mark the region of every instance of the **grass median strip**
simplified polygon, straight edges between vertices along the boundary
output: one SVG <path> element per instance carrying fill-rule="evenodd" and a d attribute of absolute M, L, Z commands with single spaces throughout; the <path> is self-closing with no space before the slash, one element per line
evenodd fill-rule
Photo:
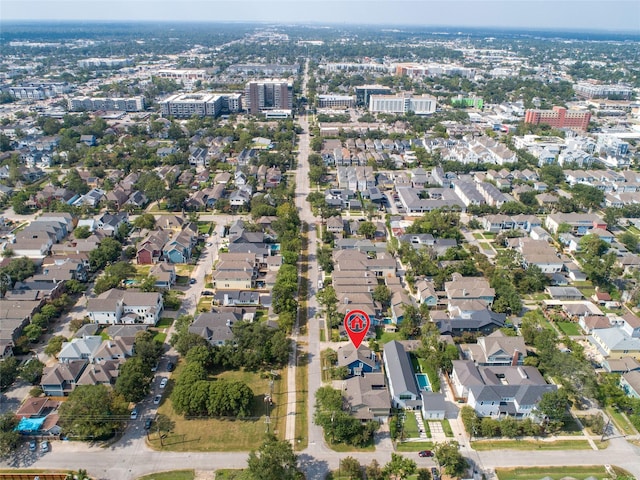
<path fill-rule="evenodd" d="M 579 480 L 583 480 L 588 477 L 603 478 L 611 477 L 604 466 L 578 466 L 552 467 L 527 467 L 505 468 L 495 468 L 496 474 L 499 480 L 510 480 L 514 479 L 523 480 L 538 480 L 544 477 L 548 477 L 555 480 L 559 480 L 565 477 L 571 477 Z M 617 473 L 622 474 L 621 469 L 613 468 Z"/>
<path fill-rule="evenodd" d="M 474 450 L 481 451 L 501 449 L 526 450 L 587 450 L 592 448 L 587 440 L 567 440 L 545 441 L 523 440 L 480 440 L 471 442 L 471 446 Z"/>

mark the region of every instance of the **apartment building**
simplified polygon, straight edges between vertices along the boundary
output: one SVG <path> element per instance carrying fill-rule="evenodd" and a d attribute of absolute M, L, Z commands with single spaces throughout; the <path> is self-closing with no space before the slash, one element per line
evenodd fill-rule
<path fill-rule="evenodd" d="M 586 131 L 592 114 L 588 111 L 571 110 L 558 106 L 554 106 L 552 110 L 548 110 L 530 109 L 525 112 L 525 123 L 536 125 L 545 124 L 555 128 L 566 128 Z"/>
<path fill-rule="evenodd" d="M 293 85 L 290 80 L 282 79 L 265 80 L 251 81 L 246 84 L 245 91 L 245 107 L 248 113 L 255 114 L 272 110 L 291 110 L 293 105 Z"/>
<path fill-rule="evenodd" d="M 436 98 L 431 96 L 425 95 L 415 97 L 410 94 L 406 94 L 393 95 L 371 95 L 369 98 L 369 111 L 376 113 L 381 113 L 404 114 L 408 112 L 413 112 L 418 115 L 427 115 L 436 112 Z"/>
<path fill-rule="evenodd" d="M 118 97 L 108 98 L 92 97 L 82 96 L 68 99 L 69 110 L 74 111 L 95 111 L 99 110 L 110 111 L 117 111 L 136 112 L 143 111 L 145 107 L 144 96 L 137 96 L 128 98 Z"/>
<path fill-rule="evenodd" d="M 194 115 L 216 117 L 226 113 L 236 113 L 240 111 L 242 105 L 241 98 L 241 94 L 237 93 L 222 94 L 206 93 L 191 93 L 187 94 L 176 94 L 160 102 L 162 117 L 172 116 L 178 118 L 190 118 Z"/>

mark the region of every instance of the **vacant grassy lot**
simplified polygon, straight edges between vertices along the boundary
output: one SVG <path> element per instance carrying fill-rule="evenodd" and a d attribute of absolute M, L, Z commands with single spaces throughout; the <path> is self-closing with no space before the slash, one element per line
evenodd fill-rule
<path fill-rule="evenodd" d="M 163 442 L 165 446 L 160 446 L 160 440 L 155 432 L 150 435 L 149 442 L 152 447 L 159 450 L 182 451 L 244 451 L 259 448 L 266 432 L 264 394 L 269 392 L 269 379 L 263 378 L 257 373 L 242 371 L 226 371 L 215 377 L 244 382 L 254 391 L 254 399 L 252 407 L 252 417 L 248 419 L 210 418 L 187 419 L 175 413 L 170 398 L 170 384 L 158 410 L 159 414 L 165 415 L 175 424 Z M 273 404 L 271 415 L 270 431 L 276 433 L 279 439 L 284 437 L 286 414 L 286 369 L 274 383 Z M 178 378 L 183 367 L 182 361 L 176 370 L 175 377 Z"/>
<path fill-rule="evenodd" d="M 141 477 L 137 480 L 195 480 L 195 470 L 177 470 L 173 471 L 161 472 L 152 474 Z"/>
<path fill-rule="evenodd" d="M 559 467 L 501 468 L 496 468 L 495 470 L 499 480 L 510 480 L 514 479 L 521 480 L 538 480 L 544 477 L 550 477 L 556 480 L 566 477 L 572 477 L 581 480 L 591 476 L 597 478 L 610 477 L 604 466 L 576 466 L 568 467 Z"/>
<path fill-rule="evenodd" d="M 587 450 L 591 448 L 587 440 L 567 440 L 547 441 L 517 440 L 487 440 L 473 441 L 471 444 L 473 449 L 480 451 L 499 449 L 530 450 Z"/>

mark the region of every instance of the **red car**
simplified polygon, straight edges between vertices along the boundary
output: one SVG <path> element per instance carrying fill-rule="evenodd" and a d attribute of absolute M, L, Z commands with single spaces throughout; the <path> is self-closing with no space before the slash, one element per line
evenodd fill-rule
<path fill-rule="evenodd" d="M 429 450 L 423 450 L 425 451 L 421 451 L 417 454 L 421 457 L 433 457 L 433 452 Z"/>

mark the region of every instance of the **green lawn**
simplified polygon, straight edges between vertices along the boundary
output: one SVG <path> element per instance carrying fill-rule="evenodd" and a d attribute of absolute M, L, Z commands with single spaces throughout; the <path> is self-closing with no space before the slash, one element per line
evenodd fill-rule
<path fill-rule="evenodd" d="M 478 451 L 482 451 L 500 449 L 527 450 L 587 450 L 591 448 L 587 440 L 566 440 L 548 441 L 516 440 L 511 439 L 507 440 L 483 440 L 471 442 L 472 448 Z"/>
<path fill-rule="evenodd" d="M 245 470 L 238 470 L 225 469 L 221 470 L 217 470 L 215 478 L 217 480 L 242 480 L 247 479 Z"/>
<path fill-rule="evenodd" d="M 433 449 L 435 445 L 434 442 L 404 442 L 396 444 L 396 451 L 403 452 L 417 452 L 422 450 L 426 450 Z"/>
<path fill-rule="evenodd" d="M 401 338 L 399 333 L 395 332 L 385 332 L 383 327 L 376 327 L 376 339 L 379 344 L 385 344 L 393 340 L 400 340 Z"/>
<path fill-rule="evenodd" d="M 166 328 L 170 327 L 173 323 L 174 319 L 169 317 L 162 317 L 158 322 L 156 325 L 156 328 Z"/>
<path fill-rule="evenodd" d="M 447 437 L 451 438 L 455 437 L 448 419 L 444 419 L 441 423 L 442 423 L 443 431 Z"/>
<path fill-rule="evenodd" d="M 419 438 L 420 436 L 418 429 L 417 421 L 415 415 L 411 412 L 407 412 L 405 416 L 404 427 L 404 438 Z"/>
<path fill-rule="evenodd" d="M 627 230 L 632 233 L 636 235 L 640 235 L 640 230 L 636 227 L 632 225 L 631 225 L 627 227 Z"/>
<path fill-rule="evenodd" d="M 162 344 L 165 342 L 167 335 L 167 333 L 163 332 L 159 332 L 154 335 L 154 340 Z"/>
<path fill-rule="evenodd" d="M 198 233 L 201 234 L 210 234 L 214 226 L 215 225 L 211 222 L 198 222 Z"/>
<path fill-rule="evenodd" d="M 173 471 L 161 472 L 148 475 L 138 478 L 138 480 L 195 480 L 195 470 L 177 470 Z"/>
<path fill-rule="evenodd" d="M 613 407 L 610 406 L 605 409 L 607 414 L 611 417 L 613 422 L 619 431 L 626 435 L 636 435 L 637 433 L 633 426 L 623 414 Z"/>
<path fill-rule="evenodd" d="M 557 322 L 555 323 L 561 331 L 565 334 L 569 336 L 574 336 L 582 334 L 580 328 L 577 323 L 565 321 Z"/>
<path fill-rule="evenodd" d="M 604 466 L 581 466 L 549 467 L 527 467 L 505 468 L 496 468 L 495 470 L 499 480 L 510 480 L 514 479 L 521 480 L 538 480 L 543 477 L 550 477 L 555 480 L 558 480 L 565 477 L 571 477 L 582 480 L 588 477 L 603 478 L 611 477 Z M 620 469 L 613 468 L 621 473 Z"/>
<path fill-rule="evenodd" d="M 480 240 L 484 238 L 482 233 L 473 233 L 473 237 L 476 239 Z"/>

